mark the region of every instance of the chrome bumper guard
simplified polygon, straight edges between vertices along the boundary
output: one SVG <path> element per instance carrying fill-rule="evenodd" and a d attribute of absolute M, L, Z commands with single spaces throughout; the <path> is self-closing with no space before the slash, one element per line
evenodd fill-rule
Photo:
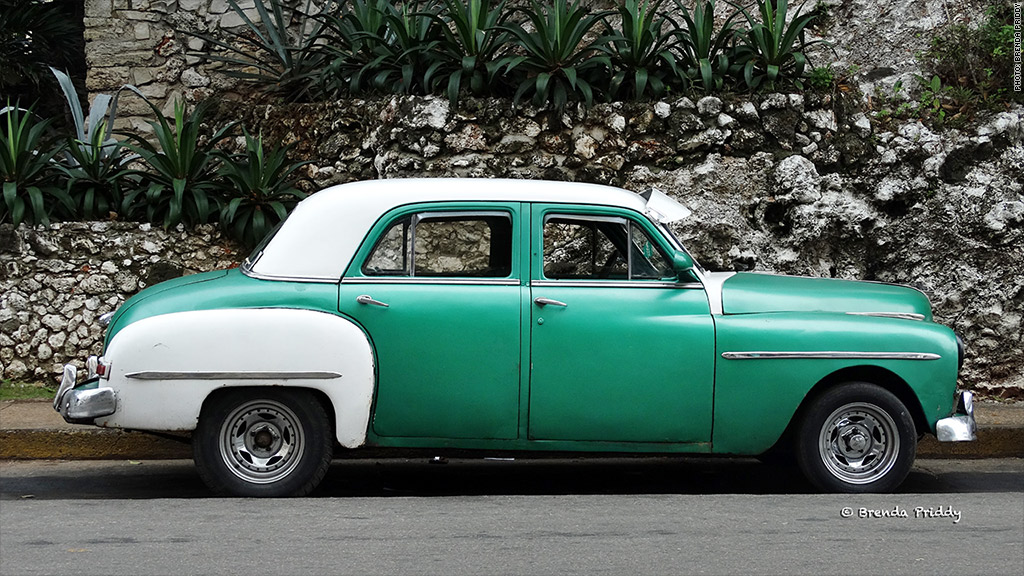
<path fill-rule="evenodd" d="M 77 368 L 69 364 L 64 366 L 63 377 L 53 403 L 54 408 L 68 423 L 91 423 L 96 418 L 113 414 L 116 409 L 116 397 L 113 389 L 108 387 L 84 388 L 77 388 Z M 89 377 L 81 385 L 86 386 L 99 377 L 94 373 L 91 364 L 87 362 L 90 372 Z"/>
<path fill-rule="evenodd" d="M 959 394 L 955 415 L 939 420 L 936 424 L 936 437 L 941 442 L 960 442 L 977 440 L 976 425 L 973 408 L 973 393 L 969 391 L 964 391 Z"/>

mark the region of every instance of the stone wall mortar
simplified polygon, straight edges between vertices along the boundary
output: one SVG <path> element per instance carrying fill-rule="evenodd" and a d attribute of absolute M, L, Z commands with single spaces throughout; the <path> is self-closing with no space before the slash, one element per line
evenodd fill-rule
<path fill-rule="evenodd" d="M 59 378 L 63 364 L 70 362 L 82 367 L 87 355 L 102 353 L 103 329 L 97 321 L 99 316 L 117 308 L 130 296 L 145 287 L 176 276 L 238 265 L 240 254 L 233 243 L 224 241 L 214 226 L 202 226 L 190 231 L 180 227 L 169 231 L 146 224 L 114 222 L 90 222 L 86 223 L 63 223 L 37 227 L 0 225 L 0 377 L 18 380 L 34 380 L 52 384 Z"/>

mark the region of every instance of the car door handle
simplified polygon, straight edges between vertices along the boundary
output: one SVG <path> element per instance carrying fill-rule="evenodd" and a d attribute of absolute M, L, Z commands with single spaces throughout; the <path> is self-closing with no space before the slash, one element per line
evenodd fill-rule
<path fill-rule="evenodd" d="M 379 306 L 381 307 L 388 308 L 389 304 L 374 299 L 370 296 L 365 294 L 357 297 L 356 300 L 359 304 Z"/>
<path fill-rule="evenodd" d="M 563 307 L 567 307 L 567 303 L 552 299 L 541 297 L 539 297 L 534 300 L 535 304 L 542 307 L 548 305 Z"/>

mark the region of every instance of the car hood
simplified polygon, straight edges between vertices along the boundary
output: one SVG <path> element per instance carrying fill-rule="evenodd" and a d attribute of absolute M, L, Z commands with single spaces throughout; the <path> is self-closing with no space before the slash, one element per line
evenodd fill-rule
<path fill-rule="evenodd" d="M 926 320 L 931 320 L 931 306 L 926 296 L 918 290 L 909 287 L 873 282 L 787 276 L 756 273 L 737 273 L 724 282 L 722 289 L 722 305 L 724 314 L 742 314 L 776 312 L 827 312 L 881 314 L 919 314 Z"/>

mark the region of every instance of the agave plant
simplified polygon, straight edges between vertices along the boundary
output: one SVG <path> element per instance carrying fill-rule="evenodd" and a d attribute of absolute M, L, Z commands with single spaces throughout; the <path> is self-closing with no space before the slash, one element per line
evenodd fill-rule
<path fill-rule="evenodd" d="M 340 5 L 340 13 L 324 12 L 320 18 L 332 39 L 323 48 L 328 55 L 328 65 L 321 73 L 321 84 L 328 95 L 337 96 L 347 93 L 355 95 L 368 89 L 367 73 L 372 72 L 372 64 L 380 55 L 378 45 L 388 35 L 386 14 L 390 5 L 390 0 L 351 0 Z"/>
<path fill-rule="evenodd" d="M 270 12 L 261 0 L 254 1 L 262 26 L 253 22 L 235 0 L 227 0 L 230 7 L 244 22 L 246 29 L 243 33 L 228 32 L 234 40 L 227 42 L 209 35 L 187 30 L 178 31 L 201 39 L 223 50 L 224 55 L 208 51 L 194 54 L 229 65 L 224 74 L 258 85 L 271 94 L 289 101 L 306 101 L 319 97 L 319 80 L 321 72 L 328 64 L 328 54 L 324 48 L 325 30 L 321 17 L 331 6 L 332 2 L 325 3 L 319 12 L 314 9 L 311 0 L 307 0 L 304 10 L 293 9 L 292 16 L 298 20 L 294 28 L 299 33 L 293 34 L 289 29 L 289 20 L 285 18 L 281 0 L 270 0 Z"/>
<path fill-rule="evenodd" d="M 608 38 L 612 65 L 615 72 L 610 82 L 610 94 L 615 95 L 623 92 L 635 98 L 642 98 L 649 90 L 655 98 L 664 92 L 667 84 L 673 83 L 679 76 L 673 49 L 679 41 L 678 26 L 673 20 L 660 11 L 661 0 L 627 0 L 617 9 L 622 21 L 618 29 L 607 28 L 605 33 Z"/>
<path fill-rule="evenodd" d="M 386 26 L 384 32 L 373 39 L 373 52 L 375 56 L 367 66 L 373 72 L 369 79 L 371 88 L 378 91 L 406 94 L 413 93 L 423 94 L 430 90 L 433 75 L 443 63 L 435 49 L 443 37 L 441 29 L 445 26 L 438 16 L 439 8 L 434 0 L 407 0 L 398 6 L 390 2 L 384 2 L 384 19 Z"/>
<path fill-rule="evenodd" d="M 722 90 L 730 71 L 730 57 L 736 32 L 733 21 L 741 12 L 735 10 L 720 27 L 716 28 L 714 19 L 715 5 L 714 0 L 709 0 L 702 4 L 698 1 L 692 13 L 678 0 L 674 0 L 686 27 L 680 30 L 681 40 L 679 47 L 684 73 L 693 84 L 709 92 Z"/>
<path fill-rule="evenodd" d="M 112 96 L 100 93 L 94 99 L 86 122 L 76 89 L 70 78 L 61 71 L 51 68 L 61 88 L 71 115 L 75 134 L 67 138 L 62 154 L 58 156 L 57 168 L 63 172 L 66 178 L 65 190 L 74 203 L 78 215 L 87 219 L 105 217 L 112 212 L 126 213 L 130 210 L 123 203 L 122 187 L 129 172 L 126 165 L 134 158 L 126 156 L 122 142 L 112 137 L 112 133 L 120 90 Z M 125 86 L 121 88 L 135 90 L 133 86 Z"/>
<path fill-rule="evenodd" d="M 136 135 L 129 136 L 136 143 L 127 145 L 150 167 L 145 171 L 133 170 L 132 173 L 141 177 L 146 185 L 144 195 L 136 199 L 137 191 L 126 195 L 126 204 L 140 200 L 145 207 L 146 220 L 169 227 L 182 222 L 189 225 L 205 223 L 220 209 L 222 186 L 216 174 L 217 162 L 216 145 L 228 136 L 236 122 L 231 122 L 207 138 L 201 137 L 201 125 L 208 103 L 198 104 L 186 118 L 186 105 L 180 101 L 175 101 L 173 125 L 150 103 L 157 116 L 157 122 L 150 122 L 157 144 Z"/>
<path fill-rule="evenodd" d="M 52 213 L 67 214 L 72 210 L 72 203 L 65 193 L 56 185 L 56 171 L 52 160 L 61 150 L 62 144 L 50 144 L 46 137 L 46 131 L 51 123 L 51 119 L 37 120 L 31 109 L 26 110 L 9 104 L 0 110 L 0 160 L 0 181 L 2 185 L 2 201 L 0 205 L 0 223 L 9 220 L 16 226 L 25 221 L 31 224 L 48 224 Z"/>
<path fill-rule="evenodd" d="M 466 86 L 472 94 L 480 96 L 487 94 L 494 81 L 498 65 L 499 54 L 507 47 L 508 33 L 498 27 L 504 23 L 509 14 L 505 8 L 505 0 L 492 4 L 492 0 L 443 0 L 444 8 L 441 16 L 448 25 L 441 27 L 445 40 L 439 44 L 438 52 L 443 62 L 435 77 L 435 86 L 442 88 L 453 105 L 457 104 L 458 94 Z"/>
<path fill-rule="evenodd" d="M 581 98 L 588 107 L 594 102 L 595 83 L 598 89 L 607 82 L 611 63 L 606 50 L 607 38 L 602 37 L 588 43 L 587 36 L 610 12 L 591 13 L 576 0 L 570 4 L 567 0 L 551 0 L 550 4 L 542 5 L 535 0 L 531 0 L 531 9 L 516 9 L 526 17 L 526 22 L 515 22 L 497 27 L 511 34 L 522 53 L 505 56 L 499 62 L 497 69 L 509 74 L 518 73 L 521 77 L 513 100 L 517 104 L 524 95 L 531 94 L 535 106 L 551 102 L 556 110 L 562 111 L 570 98 Z"/>
<path fill-rule="evenodd" d="M 759 19 L 755 17 L 743 7 L 737 6 L 737 10 L 745 17 L 750 28 L 738 37 L 739 41 L 732 69 L 740 75 L 748 89 L 755 90 L 764 87 L 774 90 L 777 83 L 788 81 L 801 90 L 807 62 L 806 49 L 822 40 L 806 41 L 805 32 L 818 16 L 817 11 L 802 15 L 802 5 L 788 24 L 788 0 L 757 0 Z"/>
<path fill-rule="evenodd" d="M 255 246 L 276 224 L 283 220 L 296 203 L 307 195 L 294 186 L 294 177 L 296 170 L 309 162 L 287 163 L 287 155 L 291 146 L 266 148 L 261 134 L 254 138 L 246 130 L 245 134 L 246 148 L 244 155 L 219 154 L 223 160 L 219 173 L 233 185 L 220 212 L 220 222 L 224 230 L 249 247 Z"/>

